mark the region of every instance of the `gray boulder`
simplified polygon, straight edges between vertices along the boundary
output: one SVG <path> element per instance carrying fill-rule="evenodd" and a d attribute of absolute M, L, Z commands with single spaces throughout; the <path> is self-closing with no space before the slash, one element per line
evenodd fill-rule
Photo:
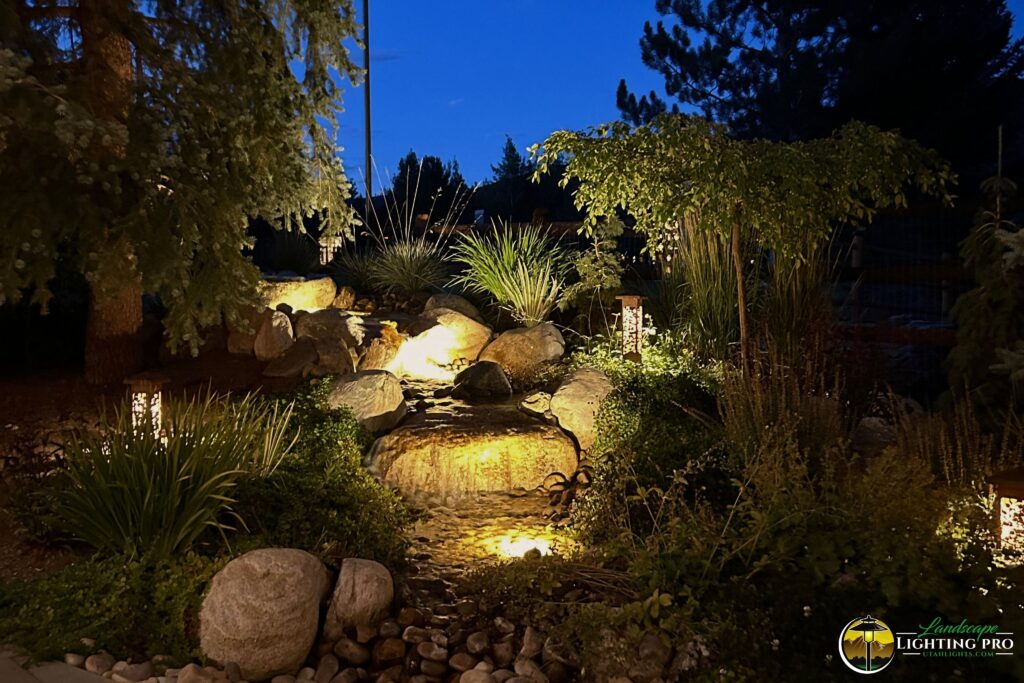
<path fill-rule="evenodd" d="M 528 328 L 518 328 L 502 333 L 481 352 L 478 360 L 495 362 L 501 365 L 507 376 L 515 383 L 531 380 L 547 364 L 559 359 L 564 353 L 565 343 L 561 334 L 552 323 L 547 322 Z"/>
<path fill-rule="evenodd" d="M 394 584 L 390 572 L 382 565 L 374 561 L 355 558 L 346 558 L 342 562 L 337 583 L 330 601 L 324 629 L 324 640 L 329 641 L 337 641 L 345 635 L 361 627 L 375 627 L 387 616 L 394 598 Z"/>
<path fill-rule="evenodd" d="M 205 655 L 216 661 L 237 663 L 244 679 L 263 680 L 279 674 L 290 674 L 296 672 L 309 653 L 317 634 L 320 606 L 330 590 L 330 577 L 322 563 L 311 554 L 296 549 L 262 549 L 249 552 L 231 561 L 214 576 L 200 611 L 200 645 Z"/>
<path fill-rule="evenodd" d="M 392 374 L 383 370 L 364 370 L 353 374 L 335 378 L 328 397 L 328 404 L 333 408 L 345 407 L 352 411 L 355 418 L 369 431 L 373 433 L 387 432 L 395 427 L 406 414 L 406 405 L 401 382 Z"/>
<path fill-rule="evenodd" d="M 285 313 L 278 311 L 267 311 L 263 317 L 254 342 L 254 351 L 257 358 L 262 361 L 269 361 L 277 358 L 284 354 L 294 343 L 291 321 Z"/>
<path fill-rule="evenodd" d="M 308 374 L 317 363 L 318 355 L 314 342 L 306 337 L 298 340 L 282 355 L 269 363 L 264 370 L 263 375 L 269 377 L 295 377 Z"/>
<path fill-rule="evenodd" d="M 595 435 L 595 419 L 601 404 L 613 387 L 606 375 L 598 369 L 585 368 L 575 372 L 565 379 L 560 387 L 551 398 L 550 409 L 552 413 L 558 420 L 558 424 L 575 438 L 581 450 L 587 451 L 593 446 Z"/>
<path fill-rule="evenodd" d="M 510 396 L 512 392 L 511 386 L 500 365 L 489 361 L 482 361 L 474 364 L 459 373 L 455 378 L 452 396 L 459 398 L 504 398 Z"/>
<path fill-rule="evenodd" d="M 452 310 L 460 313 L 478 322 L 482 322 L 482 318 L 477 308 L 470 302 L 464 298 L 455 294 L 443 293 L 439 293 L 431 296 L 427 301 L 423 310 L 424 313 L 441 308 Z"/>

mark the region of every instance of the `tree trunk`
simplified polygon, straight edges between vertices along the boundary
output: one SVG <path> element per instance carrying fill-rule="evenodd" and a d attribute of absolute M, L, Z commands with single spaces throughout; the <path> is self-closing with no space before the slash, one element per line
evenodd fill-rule
<path fill-rule="evenodd" d="M 740 332 L 740 356 L 742 373 L 746 376 L 750 370 L 749 347 L 749 333 L 747 309 L 745 279 L 744 274 L 739 215 L 734 218 L 731 234 L 731 251 L 737 289 L 738 316 Z"/>
<path fill-rule="evenodd" d="M 80 0 L 77 15 L 81 30 L 84 76 L 84 101 L 94 115 L 103 120 L 120 123 L 127 121 L 132 102 L 133 73 L 132 68 L 133 48 L 121 28 L 132 10 L 130 0 Z M 142 351 L 139 333 L 142 323 L 142 293 L 138 273 L 131 273 L 126 285 L 109 297 L 99 298 L 94 290 L 91 294 L 86 331 L 85 376 L 87 383 L 98 384 L 116 382 L 142 368 Z M 126 149 L 97 146 L 95 150 L 98 163 L 109 163 L 125 156 Z M 127 268 L 130 261 L 126 258 L 130 245 L 101 255 L 101 259 L 116 259 Z"/>

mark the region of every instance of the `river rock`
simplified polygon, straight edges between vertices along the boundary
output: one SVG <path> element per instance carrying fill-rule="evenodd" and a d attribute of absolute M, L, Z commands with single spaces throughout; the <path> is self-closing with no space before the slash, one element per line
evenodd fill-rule
<path fill-rule="evenodd" d="M 372 433 L 380 433 L 390 430 L 398 424 L 406 413 L 406 405 L 401 382 L 392 374 L 383 370 L 365 370 L 350 375 L 334 378 L 327 401 L 331 408 L 345 407 L 351 410 L 356 420 Z"/>
<path fill-rule="evenodd" d="M 374 561 L 355 558 L 346 558 L 342 562 L 337 583 L 331 599 L 324 629 L 324 638 L 329 641 L 338 640 L 347 632 L 360 627 L 376 627 L 381 620 L 387 616 L 394 597 L 394 584 L 390 572 L 382 565 Z"/>
<path fill-rule="evenodd" d="M 574 437 L 582 450 L 587 451 L 593 446 L 595 435 L 595 419 L 601 404 L 605 398 L 612 390 L 612 384 L 602 371 L 590 368 L 585 368 L 576 371 L 566 378 L 551 399 L 550 410 L 557 419 L 559 425 Z"/>
<path fill-rule="evenodd" d="M 481 352 L 478 360 L 495 362 L 502 366 L 507 376 L 515 383 L 529 382 L 547 364 L 560 358 L 564 354 L 565 343 L 561 334 L 552 323 L 547 322 L 528 328 L 518 328 L 502 333 Z"/>
<path fill-rule="evenodd" d="M 244 677 L 250 680 L 264 680 L 279 674 L 295 672 L 306 658 L 316 637 L 320 606 L 330 587 L 328 571 L 316 557 L 301 550 L 276 548 L 250 551 L 230 562 L 214 576 L 200 611 L 200 646 L 205 655 L 216 661 L 237 663 Z"/>

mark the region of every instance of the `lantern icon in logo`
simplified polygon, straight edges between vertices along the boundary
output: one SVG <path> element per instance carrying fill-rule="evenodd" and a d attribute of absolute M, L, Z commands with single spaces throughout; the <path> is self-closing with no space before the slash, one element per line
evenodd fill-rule
<path fill-rule="evenodd" d="M 843 630 L 839 639 L 839 650 L 841 658 L 846 666 L 857 673 L 866 674 L 876 673 L 884 669 L 893 661 L 895 653 L 895 639 L 893 633 L 885 623 L 868 615 L 852 620 Z"/>

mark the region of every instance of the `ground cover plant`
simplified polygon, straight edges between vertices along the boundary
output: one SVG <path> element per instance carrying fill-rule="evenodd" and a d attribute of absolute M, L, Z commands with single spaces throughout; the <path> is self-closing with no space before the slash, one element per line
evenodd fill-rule
<path fill-rule="evenodd" d="M 82 437 L 67 453 L 67 464 L 43 479 L 46 489 L 30 499 L 26 514 L 40 514 L 41 498 L 57 506 L 35 530 L 40 540 L 70 542 L 81 548 L 81 559 L 59 571 L 30 581 L 0 584 L 0 629 L 38 658 L 54 657 L 80 650 L 82 636 L 96 637 L 98 645 L 125 656 L 173 655 L 182 662 L 198 656 L 198 608 L 208 580 L 232 557 L 258 547 L 294 547 L 313 553 L 332 566 L 353 553 L 397 567 L 404 561 L 407 514 L 400 501 L 359 466 L 370 438 L 348 412 L 327 407 L 325 382 L 284 397 L 203 397 L 168 405 L 165 438 L 132 428 L 126 410 L 118 411 L 102 434 Z"/>

